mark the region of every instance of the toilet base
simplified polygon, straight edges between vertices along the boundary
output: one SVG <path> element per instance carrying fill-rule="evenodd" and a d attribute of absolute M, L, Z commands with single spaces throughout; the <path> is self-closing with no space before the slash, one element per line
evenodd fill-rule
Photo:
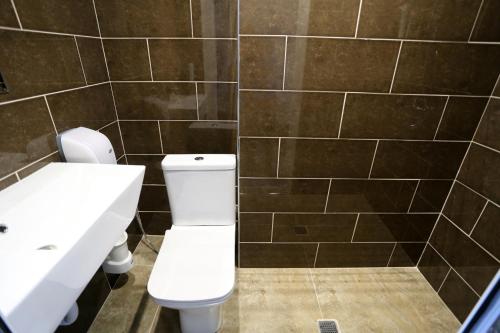
<path fill-rule="evenodd" d="M 179 310 L 180 315 L 180 319 L 181 329 L 182 333 L 215 333 L 221 328 L 222 324 L 222 304 L 218 304 L 220 305 L 216 305 L 198 308 L 183 309 Z"/>

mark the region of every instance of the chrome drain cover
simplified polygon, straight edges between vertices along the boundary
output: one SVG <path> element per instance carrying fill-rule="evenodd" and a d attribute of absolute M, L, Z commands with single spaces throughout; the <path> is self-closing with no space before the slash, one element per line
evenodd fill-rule
<path fill-rule="evenodd" d="M 340 330 L 338 329 L 338 325 L 337 321 L 332 319 L 327 319 L 329 320 L 320 320 L 316 321 L 318 322 L 319 333 L 340 333 Z"/>

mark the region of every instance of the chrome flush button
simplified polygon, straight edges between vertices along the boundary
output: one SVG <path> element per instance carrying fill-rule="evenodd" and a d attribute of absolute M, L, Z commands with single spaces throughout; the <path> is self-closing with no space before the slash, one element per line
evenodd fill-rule
<path fill-rule="evenodd" d="M 0 233 L 6 233 L 8 229 L 8 227 L 4 224 L 0 224 Z"/>
<path fill-rule="evenodd" d="M 197 162 L 198 161 L 204 160 L 204 157 L 200 156 L 198 156 L 194 158 Z"/>

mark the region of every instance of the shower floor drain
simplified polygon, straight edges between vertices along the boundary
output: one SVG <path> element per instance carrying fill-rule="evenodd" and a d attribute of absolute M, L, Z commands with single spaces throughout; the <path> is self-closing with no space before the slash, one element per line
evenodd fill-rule
<path fill-rule="evenodd" d="M 338 324 L 336 320 L 329 319 L 327 320 L 318 320 L 318 323 L 319 333 L 340 333 L 340 331 L 338 327 Z"/>

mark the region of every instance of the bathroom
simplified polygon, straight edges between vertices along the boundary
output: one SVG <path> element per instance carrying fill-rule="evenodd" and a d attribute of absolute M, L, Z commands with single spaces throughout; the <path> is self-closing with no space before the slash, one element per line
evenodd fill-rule
<path fill-rule="evenodd" d="M 1 333 L 90 332 L 94 333 L 135 332 L 500 332 L 500 323 L 500 41 L 500 1 L 491 0 L 0 0 L 0 329 Z M 125 256 L 118 266 L 114 256 Z"/>

